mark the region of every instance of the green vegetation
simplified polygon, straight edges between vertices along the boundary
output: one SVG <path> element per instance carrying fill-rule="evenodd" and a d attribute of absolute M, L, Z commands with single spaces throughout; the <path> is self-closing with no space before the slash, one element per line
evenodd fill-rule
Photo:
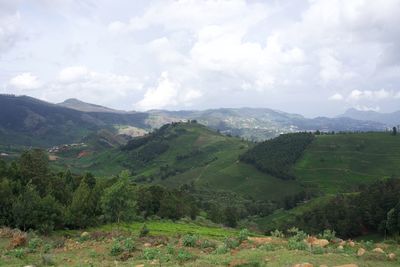
<path fill-rule="evenodd" d="M 293 165 L 301 156 L 306 148 L 314 139 L 314 135 L 310 133 L 296 133 L 294 134 L 285 134 L 271 140 L 265 141 L 248 150 L 248 151 L 240 156 L 240 160 L 255 165 L 260 170 L 285 180 L 296 179 L 290 172 Z"/>
<path fill-rule="evenodd" d="M 77 230 L 65 231 L 57 231 L 47 236 L 38 236 L 32 233 L 18 233 L 14 230 L 0 227 L 0 266 L 22 266 L 26 265 L 47 266 L 132 266 L 140 265 L 149 266 L 270 266 L 278 267 L 287 266 L 308 262 L 316 266 L 324 265 L 333 266 L 340 264 L 356 264 L 360 266 L 377 266 L 390 267 L 399 265 L 400 246 L 389 242 L 384 243 L 340 241 L 329 231 L 329 243 L 323 247 L 312 245 L 309 241 L 306 233 L 295 228 L 291 229 L 287 232 L 288 238 L 278 237 L 261 236 L 244 230 L 240 232 L 236 230 L 197 225 L 192 223 L 160 221 L 147 221 L 152 234 L 145 237 L 139 237 L 141 223 L 122 224 L 119 231 L 115 231 L 115 225 L 104 225 L 100 227 L 86 229 L 83 233 Z M 15 244 L 16 236 L 26 234 L 27 244 Z M 365 249 L 365 254 L 357 257 L 357 251 L 361 248 Z M 376 247 L 382 248 L 382 252 L 373 252 Z M 326 230 L 321 236 L 326 235 Z M 86 238 L 82 239 L 83 234 Z"/>
<path fill-rule="evenodd" d="M 346 134 L 324 135 L 317 136 L 315 141 L 306 149 L 302 157 L 296 164 L 294 168 L 294 175 L 299 179 L 297 180 L 309 187 L 318 187 L 322 192 L 331 193 L 350 192 L 358 190 L 359 185 L 370 183 L 378 179 L 393 177 L 400 177 L 400 138 L 389 133 L 350 133 Z"/>

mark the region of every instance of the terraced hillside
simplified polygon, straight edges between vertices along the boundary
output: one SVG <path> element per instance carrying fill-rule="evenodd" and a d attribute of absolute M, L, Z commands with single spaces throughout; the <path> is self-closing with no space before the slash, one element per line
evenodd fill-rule
<path fill-rule="evenodd" d="M 358 185 L 368 183 L 381 178 L 396 177 L 400 177 L 400 136 L 394 136 L 389 133 L 359 133 L 355 134 L 347 134 L 325 135 L 317 136 L 316 140 L 308 147 L 302 157 L 297 163 L 294 168 L 295 175 L 300 182 L 309 185 L 316 186 L 326 193 L 348 192 L 354 190 Z"/>
<path fill-rule="evenodd" d="M 175 123 L 167 125 L 147 136 L 135 139 L 122 150 L 116 148 L 99 151 L 88 151 L 87 156 L 79 157 L 80 149 L 65 155 L 60 154 L 60 159 L 54 163 L 61 169 L 67 167 L 76 172 L 90 171 L 101 176 L 116 174 L 123 169 L 130 169 L 135 176 L 136 182 L 147 183 L 159 183 L 169 187 L 179 187 L 184 184 L 193 183 L 198 186 L 221 190 L 231 191 L 260 200 L 275 200 L 297 193 L 302 189 L 297 181 L 286 181 L 274 177 L 258 170 L 253 166 L 239 161 L 239 156 L 254 144 L 237 138 L 226 136 L 197 123 Z"/>

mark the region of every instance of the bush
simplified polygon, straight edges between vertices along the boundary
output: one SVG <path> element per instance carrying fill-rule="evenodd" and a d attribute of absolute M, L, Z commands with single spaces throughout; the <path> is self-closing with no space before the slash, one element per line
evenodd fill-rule
<path fill-rule="evenodd" d="M 132 238 L 126 238 L 124 241 L 124 250 L 128 252 L 131 252 L 135 250 L 136 248 L 134 241 Z"/>
<path fill-rule="evenodd" d="M 205 239 L 201 241 L 200 244 L 200 248 L 203 249 L 210 248 L 214 248 L 215 250 L 216 246 L 216 243 L 208 240 L 206 239 Z"/>
<path fill-rule="evenodd" d="M 297 228 L 292 228 L 287 231 L 293 236 L 288 239 L 288 249 L 293 250 L 306 250 L 308 247 L 304 240 L 307 236 L 307 234 Z"/>
<path fill-rule="evenodd" d="M 44 253 L 47 253 L 54 247 L 50 244 L 45 244 L 43 248 Z"/>
<path fill-rule="evenodd" d="M 160 251 L 158 249 L 152 248 L 145 248 L 143 251 L 143 258 L 147 260 L 151 260 L 158 259 L 160 256 Z"/>
<path fill-rule="evenodd" d="M 222 245 L 218 246 L 214 252 L 214 253 L 219 255 L 224 254 L 225 254 L 230 250 L 225 246 L 227 245 Z"/>
<path fill-rule="evenodd" d="M 175 249 L 174 245 L 170 244 L 168 244 L 167 247 L 167 253 L 170 255 L 175 255 Z"/>
<path fill-rule="evenodd" d="M 323 254 L 325 253 L 325 249 L 321 247 L 315 247 L 312 249 L 312 253 L 315 254 Z"/>
<path fill-rule="evenodd" d="M 228 249 L 232 249 L 237 248 L 240 244 L 238 240 L 234 238 L 226 238 L 224 242 L 224 244 Z"/>
<path fill-rule="evenodd" d="M 246 240 L 247 240 L 249 235 L 249 231 L 245 228 L 243 229 L 239 232 L 238 239 L 240 243 L 241 243 Z"/>
<path fill-rule="evenodd" d="M 198 236 L 196 235 L 188 234 L 184 236 L 183 236 L 182 240 L 183 246 L 190 247 L 195 247 L 196 245 L 197 240 L 198 242 Z"/>
<path fill-rule="evenodd" d="M 273 237 L 280 238 L 284 238 L 284 233 L 276 229 L 276 230 L 270 232 L 271 236 Z"/>
<path fill-rule="evenodd" d="M 114 240 L 113 246 L 112 244 L 111 250 L 110 252 L 111 256 L 116 256 L 120 255 L 123 251 L 123 249 L 120 243 L 121 242 L 115 241 Z"/>
<path fill-rule="evenodd" d="M 28 249 L 32 252 L 36 251 L 36 249 L 37 249 L 41 246 L 43 242 L 40 238 L 35 237 L 31 239 L 30 239 L 28 243 Z"/>
<path fill-rule="evenodd" d="M 187 261 L 193 259 L 194 257 L 191 253 L 185 250 L 181 249 L 180 249 L 177 254 L 177 260 L 181 262 Z"/>
<path fill-rule="evenodd" d="M 326 239 L 330 241 L 334 240 L 336 237 L 336 232 L 333 230 L 326 229 L 326 230 L 322 231 L 324 232 L 318 235 L 320 239 L 321 238 Z"/>
<path fill-rule="evenodd" d="M 12 250 L 6 253 L 8 255 L 13 256 L 19 259 L 21 259 L 25 257 L 25 250 L 22 248 L 19 248 Z"/>

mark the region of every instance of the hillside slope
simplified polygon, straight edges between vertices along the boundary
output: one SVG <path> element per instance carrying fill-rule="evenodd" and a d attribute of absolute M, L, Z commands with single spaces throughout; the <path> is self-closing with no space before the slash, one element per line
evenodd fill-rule
<path fill-rule="evenodd" d="M 128 125 L 140 127 L 146 127 L 145 121 L 148 115 L 144 113 L 125 113 L 121 114 L 108 112 L 84 112 L 56 105 L 25 96 L 0 95 L 0 145 L 18 145 L 47 147 L 61 144 L 79 142 L 86 136 L 101 129 L 106 129 L 116 132 L 114 125 Z"/>
<path fill-rule="evenodd" d="M 388 133 L 359 133 L 355 134 L 347 134 L 325 135 L 317 136 L 316 140 L 306 149 L 302 157 L 297 163 L 294 168 L 294 173 L 300 182 L 317 187 L 321 190 L 328 193 L 349 192 L 356 189 L 358 185 L 369 183 L 381 178 L 396 177 L 400 177 L 400 136 L 393 136 Z"/>

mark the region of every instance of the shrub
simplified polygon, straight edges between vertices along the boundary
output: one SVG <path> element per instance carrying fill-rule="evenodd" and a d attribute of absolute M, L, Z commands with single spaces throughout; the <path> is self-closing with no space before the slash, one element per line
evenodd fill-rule
<path fill-rule="evenodd" d="M 194 257 L 191 253 L 183 249 L 180 249 L 177 254 L 177 260 L 181 262 L 187 261 L 193 259 Z"/>
<path fill-rule="evenodd" d="M 145 248 L 143 251 L 143 258 L 147 260 L 152 260 L 156 259 L 160 257 L 160 251 L 158 249 L 152 248 Z"/>
<path fill-rule="evenodd" d="M 167 248 L 167 253 L 170 255 L 175 255 L 175 249 L 174 245 L 170 244 L 168 244 L 166 248 Z"/>
<path fill-rule="evenodd" d="M 336 232 L 333 230 L 326 229 L 326 230 L 322 231 L 324 232 L 318 235 L 320 239 L 321 238 L 326 239 L 330 241 L 334 240 L 336 237 Z"/>
<path fill-rule="evenodd" d="M 196 245 L 197 240 L 198 242 L 198 236 L 196 235 L 190 234 L 186 234 L 188 235 L 183 236 L 182 240 L 183 246 L 190 247 L 195 247 Z"/>
<path fill-rule="evenodd" d="M 121 242 L 115 241 L 112 246 L 111 249 L 110 254 L 113 256 L 117 256 L 123 252 L 123 249 L 120 243 Z"/>
<path fill-rule="evenodd" d="M 205 239 L 201 241 L 200 244 L 200 248 L 203 249 L 210 248 L 214 248 L 215 250 L 216 246 L 216 243 L 206 239 Z"/>
<path fill-rule="evenodd" d="M 306 250 L 308 247 L 304 241 L 297 241 L 296 239 L 292 238 L 291 237 L 288 241 L 288 249 L 291 250 Z"/>
<path fill-rule="evenodd" d="M 144 224 L 141 229 L 139 235 L 139 237 L 144 237 L 148 235 L 150 231 L 147 227 L 146 224 Z"/>
<path fill-rule="evenodd" d="M 224 244 L 228 249 L 232 249 L 237 248 L 240 244 L 238 240 L 234 238 L 226 238 L 224 242 Z"/>
<path fill-rule="evenodd" d="M 124 241 L 124 250 L 128 252 L 130 252 L 134 251 L 136 247 L 133 239 L 131 238 L 126 238 Z"/>
<path fill-rule="evenodd" d="M 43 241 L 39 238 L 35 237 L 31 239 L 30 239 L 28 243 L 28 249 L 32 252 L 36 251 L 36 249 L 37 249 L 41 246 Z"/>
<path fill-rule="evenodd" d="M 19 248 L 12 250 L 8 252 L 7 251 L 7 255 L 10 255 L 15 257 L 19 259 L 21 259 L 25 257 L 25 250 L 22 248 Z"/>
<path fill-rule="evenodd" d="M 43 250 L 46 254 L 47 253 L 54 247 L 50 244 L 45 244 L 43 248 Z"/>
<path fill-rule="evenodd" d="M 249 235 L 249 231 L 245 228 L 241 230 L 238 235 L 238 239 L 240 243 L 241 243 L 246 240 L 247 240 Z"/>
<path fill-rule="evenodd" d="M 230 250 L 225 246 L 227 245 L 222 245 L 218 246 L 214 252 L 214 253 L 219 255 L 221 254 L 225 254 Z"/>
<path fill-rule="evenodd" d="M 275 230 L 270 232 L 271 236 L 273 237 L 280 238 L 284 238 L 284 233 L 280 231 L 277 229 Z"/>

